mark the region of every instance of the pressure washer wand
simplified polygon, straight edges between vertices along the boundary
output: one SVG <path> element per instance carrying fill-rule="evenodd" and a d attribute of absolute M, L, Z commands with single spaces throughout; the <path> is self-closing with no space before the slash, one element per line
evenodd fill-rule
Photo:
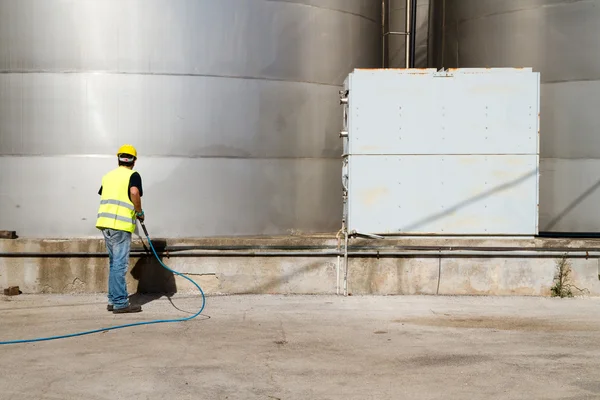
<path fill-rule="evenodd" d="M 150 256 L 152 255 L 152 253 L 148 247 L 146 245 L 143 239 L 143 238 L 140 237 L 140 241 L 141 241 L 146 253 Z M 147 230 L 143 221 L 140 221 L 140 225 L 141 225 L 145 235 L 148 240 L 149 240 L 149 235 Z"/>
<path fill-rule="evenodd" d="M 145 237 L 149 237 L 149 236 L 148 232 L 143 221 L 140 221 L 140 225 L 141 225 L 145 235 L 147 236 Z"/>

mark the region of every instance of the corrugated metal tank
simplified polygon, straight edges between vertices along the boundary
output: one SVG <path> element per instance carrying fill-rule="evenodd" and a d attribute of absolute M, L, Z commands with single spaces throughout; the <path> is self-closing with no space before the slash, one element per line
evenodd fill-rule
<path fill-rule="evenodd" d="M 116 166 L 116 150 L 122 143 L 133 143 L 139 150 L 138 170 L 142 174 L 147 225 L 153 234 L 166 237 L 281 234 L 294 232 L 337 231 L 342 221 L 340 138 L 342 112 L 338 92 L 345 76 L 355 67 L 379 67 L 381 58 L 381 0 L 4 0 L 0 2 L 0 122 L 0 229 L 17 230 L 22 237 L 58 237 L 98 235 L 94 227 L 99 198 L 97 193 L 102 175 Z"/>
<path fill-rule="evenodd" d="M 424 68 L 428 67 L 428 60 L 429 18 L 429 0 L 417 0 L 417 17 L 416 26 L 417 34 L 415 39 L 416 43 L 415 56 L 415 68 Z M 405 36 L 395 35 L 390 37 L 389 44 L 389 68 L 405 68 L 406 63 L 405 44 Z M 390 30 L 397 32 L 406 32 L 406 0 L 390 0 Z"/>
<path fill-rule="evenodd" d="M 541 127 L 540 230 L 559 232 L 596 232 L 600 230 L 600 136 L 598 132 L 600 125 L 600 113 L 597 109 L 600 102 L 600 36 L 597 29 L 600 19 L 600 3 L 596 0 L 503 0 L 435 0 L 436 15 L 445 15 L 445 28 L 436 45 L 437 66 L 452 67 L 532 67 L 541 73 Z"/>

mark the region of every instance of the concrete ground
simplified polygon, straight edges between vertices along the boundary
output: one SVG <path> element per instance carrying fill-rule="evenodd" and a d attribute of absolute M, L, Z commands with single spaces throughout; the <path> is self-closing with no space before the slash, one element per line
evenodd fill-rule
<path fill-rule="evenodd" d="M 185 323 L 150 325 L 49 342 L 0 346 L 0 399 L 8 399 L 329 399 L 600 399 L 600 299 L 569 299 L 498 297 L 383 297 L 277 296 L 251 296 L 209 297 L 204 315 Z M 106 312 L 103 296 L 21 295 L 0 298 L 0 340 L 62 334 L 127 322 L 186 316 L 164 298 L 148 302 L 140 314 L 119 316 Z M 177 297 L 172 302 L 182 311 L 192 311 L 198 308 L 199 298 Z"/>

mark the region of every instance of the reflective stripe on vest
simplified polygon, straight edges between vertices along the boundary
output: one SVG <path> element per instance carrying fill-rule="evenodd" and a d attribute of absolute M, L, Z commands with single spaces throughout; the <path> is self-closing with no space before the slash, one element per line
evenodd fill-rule
<path fill-rule="evenodd" d="M 130 232 L 134 232 L 136 226 L 135 209 L 133 204 L 129 198 L 129 184 L 131 175 L 135 172 L 125 167 L 119 167 L 104 176 L 102 180 L 102 195 L 97 215 L 96 227 L 100 229 L 107 228 Z"/>
<path fill-rule="evenodd" d="M 100 204 L 102 205 L 105 204 L 111 204 L 116 205 L 127 208 L 131 210 L 135 210 L 134 206 L 130 204 L 117 200 L 107 199 L 109 200 L 101 200 Z"/>
<path fill-rule="evenodd" d="M 98 218 L 103 218 L 114 219 L 116 220 L 125 222 L 130 223 L 135 220 L 133 219 L 135 218 L 132 219 L 114 214 L 108 213 L 99 213 L 98 216 Z"/>

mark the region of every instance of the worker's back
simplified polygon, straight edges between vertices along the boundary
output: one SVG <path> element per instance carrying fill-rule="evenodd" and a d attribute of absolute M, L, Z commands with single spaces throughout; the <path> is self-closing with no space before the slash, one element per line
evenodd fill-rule
<path fill-rule="evenodd" d="M 130 198 L 129 189 L 131 176 L 135 171 L 126 167 L 121 166 L 106 174 L 102 179 L 101 198 L 96 227 L 100 229 L 107 228 L 132 232 L 135 230 L 135 215 L 134 206 Z"/>

